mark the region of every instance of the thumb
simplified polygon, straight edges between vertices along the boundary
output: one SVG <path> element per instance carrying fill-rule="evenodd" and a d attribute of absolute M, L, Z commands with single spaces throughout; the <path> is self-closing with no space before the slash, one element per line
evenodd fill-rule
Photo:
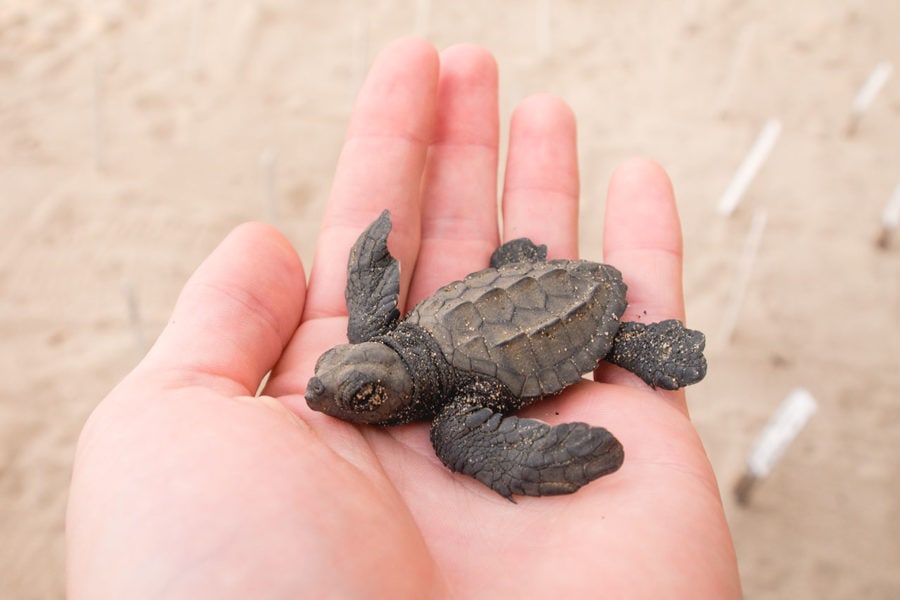
<path fill-rule="evenodd" d="M 285 237 L 273 227 L 259 223 L 246 223 L 233 230 L 192 275 L 181 292 L 169 322 L 138 369 L 151 371 L 173 386 L 203 385 L 226 395 L 249 395 L 255 393 L 260 381 L 277 360 L 299 324 L 305 296 L 305 275 L 299 258 Z"/>

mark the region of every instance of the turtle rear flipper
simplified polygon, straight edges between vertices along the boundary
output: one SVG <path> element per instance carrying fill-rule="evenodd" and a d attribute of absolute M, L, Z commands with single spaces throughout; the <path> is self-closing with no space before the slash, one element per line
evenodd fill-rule
<path fill-rule="evenodd" d="M 527 238 L 519 238 L 504 243 L 495 250 L 492 255 L 490 261 L 490 267 L 494 268 L 498 268 L 505 265 L 523 262 L 533 263 L 546 261 L 547 257 L 547 245 L 537 245 Z"/>
<path fill-rule="evenodd" d="M 400 279 L 399 274 L 399 263 L 390 253 L 387 247 L 387 238 L 392 228 L 389 211 L 385 210 L 360 236 L 351 249 L 348 265 L 348 279 L 345 294 L 349 318 L 347 335 L 351 343 L 364 342 L 386 333 L 395 327 L 400 315 L 398 308 Z"/>
<path fill-rule="evenodd" d="M 581 423 L 566 423 L 554 426 L 535 420 L 503 415 L 488 408 L 471 403 L 470 399 L 460 398 L 445 407 L 434 420 L 431 432 L 431 439 L 437 454 L 448 468 L 475 478 L 512 501 L 512 494 L 538 496 L 571 493 L 593 480 L 618 469 L 624 460 L 622 445 L 605 429 Z"/>
<path fill-rule="evenodd" d="M 674 390 L 702 380 L 707 371 L 707 361 L 703 354 L 705 343 L 705 335 L 699 331 L 688 329 L 678 320 L 671 319 L 648 325 L 636 322 L 622 322 L 606 360 L 633 372 L 651 386 L 670 390 Z"/>

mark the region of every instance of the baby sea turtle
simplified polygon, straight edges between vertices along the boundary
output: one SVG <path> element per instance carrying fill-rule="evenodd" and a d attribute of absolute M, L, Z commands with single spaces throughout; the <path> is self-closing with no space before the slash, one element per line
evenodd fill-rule
<path fill-rule="evenodd" d="M 452 470 L 472 476 L 510 500 L 513 494 L 538 496 L 571 493 L 592 480 L 617 470 L 625 458 L 621 443 L 605 429 L 581 423 L 550 424 L 509 414 L 566 388 L 606 360 L 632 371 L 651 386 L 674 389 L 699 381 L 705 376 L 704 335 L 673 319 L 652 324 L 619 321 L 626 307 L 626 287 L 619 272 L 611 266 L 583 260 L 546 260 L 546 246 L 537 246 L 525 238 L 505 243 L 494 252 L 489 267 L 447 285 L 413 308 L 402 320 L 398 309 L 399 265 L 386 246 L 391 224 L 388 210 L 362 233 L 350 252 L 347 292 L 349 344 L 335 346 L 319 358 L 305 396 L 310 408 L 350 422 L 383 425 L 432 420 L 431 441 L 442 462 Z"/>

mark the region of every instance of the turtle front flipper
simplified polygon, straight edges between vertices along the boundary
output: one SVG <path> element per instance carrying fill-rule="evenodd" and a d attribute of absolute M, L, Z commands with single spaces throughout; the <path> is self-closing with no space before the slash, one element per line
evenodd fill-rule
<path fill-rule="evenodd" d="M 475 478 L 511 501 L 513 494 L 533 496 L 568 494 L 599 477 L 616 471 L 622 464 L 624 457 L 622 446 L 616 438 L 605 429 L 581 423 L 568 423 L 552 426 L 540 421 L 503 415 L 463 397 L 444 407 L 435 419 L 431 431 L 431 439 L 437 454 L 447 467 Z"/>
<path fill-rule="evenodd" d="M 494 268 L 498 268 L 505 265 L 523 262 L 533 263 L 546 261 L 547 255 L 547 245 L 537 245 L 527 238 L 518 238 L 507 242 L 498 247 L 493 253 L 490 260 L 490 267 Z"/>
<path fill-rule="evenodd" d="M 685 328 L 679 320 L 672 319 L 648 325 L 636 322 L 625 322 L 621 324 L 606 360 L 622 367 L 636 374 L 653 387 L 673 390 L 701 381 L 706 374 L 707 362 L 703 354 L 706 339 L 702 332 Z"/>
<path fill-rule="evenodd" d="M 395 327 L 399 317 L 398 305 L 400 280 L 399 275 L 399 263 L 390 253 L 387 247 L 387 238 L 392 228 L 389 211 L 385 210 L 360 236 L 351 249 L 348 265 L 348 279 L 345 294 L 349 317 L 347 336 L 351 343 L 360 343 L 386 333 Z"/>

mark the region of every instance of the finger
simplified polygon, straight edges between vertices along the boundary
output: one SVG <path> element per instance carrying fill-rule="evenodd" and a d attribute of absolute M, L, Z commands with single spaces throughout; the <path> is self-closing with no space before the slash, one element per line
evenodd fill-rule
<path fill-rule="evenodd" d="M 391 209 L 393 227 L 388 243 L 391 251 L 401 262 L 401 296 L 413 272 L 419 240 L 419 197 L 427 147 L 431 140 L 438 75 L 438 59 L 434 48 L 422 40 L 404 39 L 390 45 L 377 57 L 361 90 L 352 114 L 345 143 L 341 153 L 317 246 L 302 323 L 267 382 L 266 393 L 280 396 L 302 408 L 304 403 L 298 394 L 304 390 L 316 358 L 345 334 L 347 309 L 344 295 L 349 250 L 364 228 L 386 208 Z"/>
<path fill-rule="evenodd" d="M 499 126 L 498 109 L 497 66 L 492 56 L 486 51 L 474 46 L 453 46 L 442 53 L 434 139 L 429 148 L 423 184 L 422 238 L 416 272 L 410 292 L 409 306 L 430 295 L 440 286 L 486 266 L 498 240 L 496 197 Z"/>
<path fill-rule="evenodd" d="M 622 320 L 635 320 L 649 323 L 669 318 L 684 319 L 681 272 L 682 266 L 682 244 L 680 223 L 671 184 L 664 170 L 653 161 L 639 158 L 627 161 L 619 166 L 613 175 L 609 188 L 604 227 L 604 260 L 620 270 L 628 287 L 627 294 L 628 306 Z M 618 367 L 604 363 L 595 373 L 595 379 L 608 382 L 644 387 L 638 378 Z M 683 389 L 672 392 L 657 392 L 666 396 L 683 412 L 687 412 Z"/>
<path fill-rule="evenodd" d="M 350 248 L 362 230 L 386 208 L 392 211 L 393 229 L 389 244 L 392 252 L 401 262 L 401 290 L 405 289 L 413 270 L 419 239 L 419 193 L 427 146 L 431 140 L 438 71 L 436 51 L 426 42 L 411 38 L 392 43 L 377 57 L 361 90 L 352 114 L 346 139 L 338 163 L 314 259 L 304 320 L 346 314 L 344 298 L 347 258 Z"/>
<path fill-rule="evenodd" d="M 575 117 L 571 110 L 563 101 L 548 95 L 537 95 L 524 100 L 514 112 L 510 128 L 510 137 L 502 204 L 503 218 L 503 237 L 505 241 L 525 236 L 540 244 L 547 244 L 549 258 L 576 258 L 578 251 L 577 229 L 579 188 L 577 158 Z"/>
<path fill-rule="evenodd" d="M 139 368 L 162 376 L 173 385 L 205 385 L 227 395 L 246 395 L 254 393 L 264 375 L 275 363 L 297 327 L 303 307 L 305 280 L 302 264 L 292 246 L 276 229 L 264 224 L 249 223 L 236 228 L 200 266 L 186 284 L 176 304 L 171 319 Z"/>
<path fill-rule="evenodd" d="M 649 322 L 672 318 L 684 319 L 684 307 L 682 289 L 682 243 L 680 222 L 670 181 L 663 169 L 654 162 L 644 159 L 633 159 L 624 163 L 615 171 L 609 187 L 604 228 L 604 260 L 621 270 L 628 288 L 628 308 L 624 318 Z"/>

